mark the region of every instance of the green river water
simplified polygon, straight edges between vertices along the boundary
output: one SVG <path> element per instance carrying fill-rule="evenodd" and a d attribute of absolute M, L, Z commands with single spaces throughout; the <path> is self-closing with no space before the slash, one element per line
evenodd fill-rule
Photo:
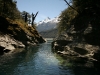
<path fill-rule="evenodd" d="M 41 44 L 38 46 L 32 46 L 28 47 L 25 49 L 18 50 L 20 51 L 15 53 L 10 53 L 10 54 L 8 53 L 0 56 L 0 75 L 100 75 L 97 69 L 96 71 L 95 68 L 87 68 L 76 66 L 78 64 L 76 64 L 72 61 L 69 59 L 68 58 L 64 59 L 58 55 L 52 52 L 51 48 L 51 44 L 52 40 L 47 39 L 49 40 L 45 43 Z"/>

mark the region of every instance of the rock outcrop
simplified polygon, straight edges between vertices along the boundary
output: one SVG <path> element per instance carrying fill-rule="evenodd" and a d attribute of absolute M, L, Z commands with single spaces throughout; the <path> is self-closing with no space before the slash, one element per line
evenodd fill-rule
<path fill-rule="evenodd" d="M 23 25 L 23 24 L 17 21 L 13 21 L 9 19 L 6 19 L 1 16 L 0 17 L 0 53 L 10 51 L 16 50 L 14 49 L 19 48 L 24 48 L 29 45 L 37 45 L 37 44 L 45 42 L 45 40 L 41 37 L 43 36 L 40 36 L 35 28 L 27 25 Z"/>
<path fill-rule="evenodd" d="M 2 49 L 1 48 L 2 52 L 5 52 L 7 50 L 14 50 L 16 48 L 24 48 L 26 46 L 21 42 L 19 41 L 14 39 L 14 38 L 7 34 L 0 33 L 0 46 Z"/>
<path fill-rule="evenodd" d="M 100 62 L 100 57 L 99 59 L 100 55 L 100 49 L 99 42 L 100 44 L 97 34 L 94 33 L 97 32 L 92 30 L 92 26 L 88 26 L 84 31 L 85 32 L 81 32 L 81 30 L 79 31 L 75 31 L 75 30 L 74 26 L 71 26 L 69 30 L 63 34 L 62 34 L 55 38 L 55 39 L 52 43 L 52 50 L 57 53 L 61 55 L 66 57 L 67 56 L 73 56 L 78 58 L 82 58 L 82 59 L 84 58 L 89 60 L 87 61 L 93 61 Z M 100 34 L 99 32 L 96 33 Z"/>

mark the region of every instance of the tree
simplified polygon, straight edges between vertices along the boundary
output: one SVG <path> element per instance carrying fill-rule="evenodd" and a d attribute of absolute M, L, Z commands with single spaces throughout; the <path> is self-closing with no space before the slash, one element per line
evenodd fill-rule
<path fill-rule="evenodd" d="M 78 13 L 74 10 L 71 8 L 70 7 L 66 8 L 63 12 L 62 10 L 60 17 L 59 15 L 59 19 L 58 28 L 59 32 L 65 31 L 71 26 L 71 22 L 75 17 Z"/>
<path fill-rule="evenodd" d="M 0 0 L 0 15 L 1 15 L 6 18 L 8 17 L 9 18 L 13 19 L 20 18 L 20 13 L 16 6 L 16 1 L 10 0 Z"/>
<path fill-rule="evenodd" d="M 100 0 L 94 1 L 96 0 L 72 0 L 71 6 L 70 4 L 67 0 L 63 0 L 70 6 L 62 12 L 60 16 L 60 22 L 58 24 L 58 28 L 61 30 L 66 30 L 72 25 L 74 25 L 75 29 L 76 30 L 84 32 L 85 28 L 89 25 L 87 24 L 91 24 L 93 28 L 93 29 L 100 28 L 100 21 L 99 23 L 100 17 L 99 18 L 100 14 L 100 9 L 99 11 L 100 7 Z M 79 13 L 76 12 L 77 10 L 78 12 Z"/>
<path fill-rule="evenodd" d="M 69 4 L 67 0 L 64 0 L 70 8 L 71 8 L 79 13 L 74 7 L 70 5 L 70 2 Z M 71 0 L 71 2 L 72 2 L 72 1 Z"/>
<path fill-rule="evenodd" d="M 35 14 L 32 13 L 32 27 L 34 23 L 34 21 L 35 19 L 38 13 L 38 12 Z"/>
<path fill-rule="evenodd" d="M 22 12 L 21 13 L 22 18 L 26 23 L 30 23 L 31 19 L 31 16 L 28 12 L 24 11 Z"/>

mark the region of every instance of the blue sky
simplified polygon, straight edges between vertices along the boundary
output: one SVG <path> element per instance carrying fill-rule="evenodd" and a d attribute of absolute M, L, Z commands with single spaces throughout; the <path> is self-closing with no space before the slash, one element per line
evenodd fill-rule
<path fill-rule="evenodd" d="M 30 13 L 30 15 L 33 11 L 34 15 L 38 10 L 39 12 L 35 20 L 35 22 L 38 22 L 48 17 L 53 18 L 59 15 L 61 12 L 62 11 L 66 8 L 67 8 L 67 6 L 65 2 L 63 1 L 65 0 L 17 0 L 17 6 L 20 11 L 26 11 Z"/>

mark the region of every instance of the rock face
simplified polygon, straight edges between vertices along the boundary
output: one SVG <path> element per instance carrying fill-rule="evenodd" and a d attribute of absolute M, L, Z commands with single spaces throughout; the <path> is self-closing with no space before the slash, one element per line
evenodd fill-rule
<path fill-rule="evenodd" d="M 52 50 L 57 53 L 63 56 L 72 56 L 80 58 L 84 59 L 83 58 L 89 59 L 87 60 L 91 61 L 95 61 L 100 62 L 100 57 L 99 59 L 100 55 L 100 46 L 99 48 L 100 43 L 99 45 L 100 41 L 99 43 L 100 38 L 99 40 L 96 33 L 95 35 L 95 31 L 93 31 L 91 26 L 88 26 L 83 33 L 80 31 L 75 31 L 74 28 L 75 30 L 74 26 L 71 26 L 69 30 L 66 32 L 62 34 L 55 38 L 55 39 L 52 43 Z M 100 34 L 99 31 L 98 34 Z"/>
<path fill-rule="evenodd" d="M 16 48 L 24 48 L 25 46 L 23 43 L 17 40 L 16 40 L 12 37 L 6 34 L 7 35 L 5 35 L 1 33 L 0 36 L 0 47 L 3 49 L 1 49 L 2 51 L 9 50 L 14 50 Z M 4 48 L 2 48 L 2 47 L 3 47 Z"/>
<path fill-rule="evenodd" d="M 8 18 L 8 20 L 0 16 L 0 53 L 8 51 L 12 51 L 16 49 L 17 48 L 24 48 L 29 45 L 36 45 L 36 44 L 45 42 L 46 41 L 42 38 L 43 37 L 39 35 L 35 28 L 29 26 L 25 26 L 19 23 L 15 22 L 16 23 L 11 23 L 9 20 Z"/>

